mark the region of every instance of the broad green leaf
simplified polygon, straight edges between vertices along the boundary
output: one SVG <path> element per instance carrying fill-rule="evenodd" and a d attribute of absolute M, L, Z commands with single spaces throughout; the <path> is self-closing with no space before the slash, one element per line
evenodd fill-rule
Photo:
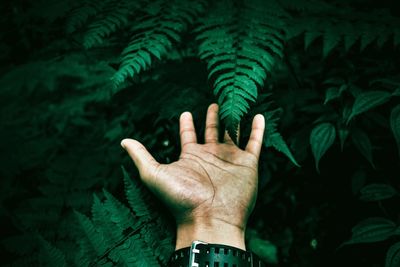
<path fill-rule="evenodd" d="M 275 265 L 278 263 L 278 250 L 276 245 L 272 243 L 268 240 L 266 240 L 256 237 L 254 237 L 250 239 L 249 244 L 250 249 L 260 257 L 264 262 Z"/>
<path fill-rule="evenodd" d="M 373 161 L 372 152 L 372 148 L 370 140 L 367 134 L 363 131 L 359 129 L 355 128 L 352 132 L 352 140 L 357 149 L 359 150 L 362 155 L 366 158 L 373 168 L 375 168 Z"/>
<path fill-rule="evenodd" d="M 360 222 L 352 228 L 352 235 L 351 239 L 343 243 L 343 245 L 351 244 L 364 243 L 369 243 L 383 241 L 395 234 L 396 224 L 392 221 L 385 218 L 379 217 L 373 217 L 364 220 Z"/>
<path fill-rule="evenodd" d="M 387 252 L 385 262 L 385 267 L 396 267 L 400 266 L 400 242 L 397 242 L 390 247 Z"/>
<path fill-rule="evenodd" d="M 340 97 L 345 90 L 347 89 L 347 85 L 345 84 L 344 84 L 339 87 L 331 87 L 327 89 L 325 95 L 325 99 L 324 104 L 327 104 L 329 101 L 334 100 Z"/>
<path fill-rule="evenodd" d="M 387 199 L 392 197 L 398 194 L 398 193 L 395 188 L 390 185 L 386 184 L 369 184 L 361 189 L 360 192 L 360 200 L 365 201 L 377 201 Z"/>
<path fill-rule="evenodd" d="M 321 158 L 332 145 L 334 143 L 336 136 L 335 126 L 331 123 L 325 122 L 327 123 L 322 123 L 315 126 L 311 132 L 310 137 L 310 143 L 313 155 L 315 159 L 315 163 L 317 171 L 319 172 L 319 162 Z"/>
<path fill-rule="evenodd" d="M 351 113 L 347 120 L 347 123 L 356 116 L 365 112 L 371 109 L 383 104 L 389 100 L 391 96 L 391 94 L 387 92 L 383 91 L 367 91 L 369 92 L 364 92 L 360 94 L 357 96 L 353 105 Z"/>
<path fill-rule="evenodd" d="M 400 158 L 400 105 L 398 105 L 392 109 L 390 117 L 390 126 L 397 144 L 399 155 Z"/>

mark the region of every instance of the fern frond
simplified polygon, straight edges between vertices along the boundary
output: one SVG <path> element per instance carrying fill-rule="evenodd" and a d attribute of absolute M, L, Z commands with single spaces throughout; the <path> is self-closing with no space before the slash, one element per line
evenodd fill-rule
<path fill-rule="evenodd" d="M 283 56 L 283 43 L 284 39 L 283 28 L 283 19 L 287 14 L 273 1 L 244 1 L 243 6 L 236 7 L 232 1 L 219 1 L 208 16 L 200 21 L 201 25 L 195 31 L 199 33 L 196 38 L 199 42 L 199 57 L 206 62 L 209 73 L 208 78 L 213 81 L 214 93 L 218 98 L 220 106 L 220 116 L 233 140 L 236 140 L 238 125 L 242 117 L 250 108 L 249 104 L 257 99 L 258 89 L 262 88 L 267 75 L 273 68 L 276 58 Z"/>
<path fill-rule="evenodd" d="M 287 156 L 291 161 L 292 163 L 298 167 L 300 167 L 286 143 L 281 135 L 277 130 L 277 121 L 279 120 L 278 113 L 281 113 L 282 109 L 276 109 L 274 110 L 265 112 L 265 120 L 266 122 L 264 138 L 264 145 L 267 147 L 274 147 L 277 151 L 281 152 Z"/>
<path fill-rule="evenodd" d="M 134 235 L 128 239 L 121 245 L 112 250 L 108 256 L 112 261 L 122 265 L 123 266 L 139 266 L 160 267 L 160 265 L 155 258 L 153 254 L 152 250 L 143 243 L 143 238 L 139 235 Z"/>
<path fill-rule="evenodd" d="M 124 27 L 128 22 L 128 17 L 130 13 L 140 6 L 134 1 L 123 0 L 116 3 L 112 2 L 107 5 L 96 18 L 90 25 L 89 23 L 88 29 L 84 36 L 83 40 L 83 44 L 86 49 L 90 48 L 97 44 L 101 44 L 104 39 L 119 29 Z M 134 3 L 137 6 L 133 6 Z"/>
<path fill-rule="evenodd" d="M 136 181 L 132 180 L 127 172 L 124 167 L 121 167 L 123 172 L 126 197 L 130 206 L 132 210 L 138 218 L 140 222 L 147 222 L 151 220 L 154 216 L 148 205 L 143 197 L 142 191 L 139 185 Z"/>
<path fill-rule="evenodd" d="M 42 246 L 41 254 L 39 258 L 40 264 L 40 266 L 58 266 L 62 267 L 67 266 L 67 264 L 64 253 L 50 243 L 46 240 L 43 237 L 39 236 L 39 240 Z"/>
<path fill-rule="evenodd" d="M 104 238 L 103 233 L 102 233 L 95 227 L 90 219 L 86 216 L 76 211 L 74 211 L 76 217 L 84 232 L 85 233 L 90 245 L 91 245 L 91 249 L 95 251 L 98 256 L 102 255 L 106 250 L 107 249 Z"/>
<path fill-rule="evenodd" d="M 323 42 L 323 57 L 328 56 L 332 50 L 338 47 L 339 45 L 344 44 L 345 51 L 349 51 L 359 40 L 360 47 L 360 51 L 362 51 L 371 44 L 375 43 L 379 49 L 393 38 L 394 47 L 399 44 L 397 37 L 400 26 L 400 20 L 389 15 L 389 14 L 383 18 L 377 14 L 373 15 L 354 12 L 353 10 L 340 10 L 339 13 L 337 8 L 329 8 L 329 7 L 320 12 L 327 14 L 325 17 L 320 14 L 306 14 L 297 18 L 292 18 L 288 23 L 288 39 L 290 39 L 304 33 L 304 45 L 306 50 L 315 39 L 321 38 Z"/>
<path fill-rule="evenodd" d="M 79 28 L 83 26 L 88 20 L 91 17 L 95 16 L 101 10 L 103 6 L 109 2 L 110 0 L 99 1 L 91 0 L 86 0 L 84 4 L 72 10 L 67 20 L 66 27 L 66 32 L 69 34 L 74 32 Z"/>
<path fill-rule="evenodd" d="M 110 219 L 109 213 L 107 211 L 104 204 L 101 201 L 96 195 L 94 195 L 94 199 L 92 207 L 92 219 L 97 228 L 101 229 L 101 231 L 104 235 L 104 237 L 107 242 L 112 244 L 115 243 L 123 238 L 122 231 L 117 231 L 117 229 L 115 229 L 115 225 Z"/>
<path fill-rule="evenodd" d="M 114 223 L 120 229 L 121 233 L 129 228 L 133 228 L 134 226 L 134 218 L 129 209 L 123 204 L 119 201 L 111 194 L 105 190 L 103 190 L 104 196 L 105 194 L 106 200 L 104 206 L 109 215 L 109 217 L 110 221 Z"/>
<path fill-rule="evenodd" d="M 133 77 L 137 74 L 151 67 L 154 59 L 160 60 L 166 55 L 168 50 L 172 48 L 173 44 L 181 42 L 181 36 L 194 21 L 194 19 L 204 10 L 204 0 L 190 1 L 185 1 L 177 0 L 170 2 L 157 0 L 148 5 L 144 10 L 147 13 L 131 28 L 132 36 L 131 40 L 126 48 L 122 51 L 121 58 L 121 63 L 119 69 L 114 75 L 112 79 L 116 89 L 129 77 Z"/>
<path fill-rule="evenodd" d="M 173 243 L 173 238 L 174 234 L 166 226 L 164 219 L 166 218 L 158 217 L 155 221 L 146 225 L 141 229 L 141 233 L 142 237 L 145 242 L 146 246 L 150 248 L 157 259 L 161 262 L 166 265 L 169 259 L 168 256 L 172 253 L 174 249 Z"/>

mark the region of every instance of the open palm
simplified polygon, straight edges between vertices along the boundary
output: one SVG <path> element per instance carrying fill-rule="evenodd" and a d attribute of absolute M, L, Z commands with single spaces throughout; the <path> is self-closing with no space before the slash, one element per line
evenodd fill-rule
<path fill-rule="evenodd" d="M 141 178 L 150 189 L 170 208 L 176 219 L 178 225 L 190 222 L 203 221 L 210 218 L 231 224 L 244 230 L 248 217 L 254 206 L 257 192 L 258 174 L 258 160 L 263 138 L 265 120 L 261 114 L 254 117 L 250 139 L 244 151 L 235 145 L 227 133 L 225 133 L 224 142 L 218 142 L 218 105 L 212 104 L 208 109 L 207 113 L 205 135 L 205 144 L 198 144 L 191 113 L 186 112 L 181 115 L 180 120 L 181 153 L 178 161 L 168 164 L 159 164 L 138 141 L 127 139 L 123 140 L 122 144 L 129 153 L 139 170 Z"/>

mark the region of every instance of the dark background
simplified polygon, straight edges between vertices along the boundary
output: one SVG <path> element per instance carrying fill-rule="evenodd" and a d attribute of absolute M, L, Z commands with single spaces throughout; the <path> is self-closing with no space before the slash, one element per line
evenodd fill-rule
<path fill-rule="evenodd" d="M 6 266 L 32 266 L 41 262 L 34 257 L 42 247 L 32 234 L 39 235 L 65 255 L 70 266 L 81 237 L 72 211 L 78 211 L 89 216 L 94 194 L 101 195 L 103 187 L 125 204 L 121 165 L 125 167 L 134 179 L 138 180 L 138 172 L 118 143 L 126 136 L 140 140 L 160 162 L 169 163 L 179 156 L 178 116 L 185 111 L 192 111 L 201 141 L 207 105 L 218 100 L 213 94 L 212 83 L 207 80 L 207 65 L 198 58 L 194 33 L 189 29 L 161 61 L 154 60 L 151 68 L 130 79 L 127 85 L 117 90 L 111 89 L 110 78 L 119 66 L 118 56 L 129 38 L 129 32 L 120 30 L 113 34 L 102 43 L 90 49 L 83 48 L 84 27 L 73 34 L 66 34 L 65 27 L 73 8 L 80 5 L 80 1 L 23 1 L 19 0 L 1 4 L 0 55 L 0 208 L 1 262 Z M 323 32 L 306 50 L 303 45 L 307 30 L 285 41 L 284 56 L 259 92 L 258 100 L 241 122 L 241 146 L 247 140 L 251 118 L 258 112 L 265 113 L 265 103 L 273 102 L 268 108 L 282 108 L 278 128 L 301 167 L 296 167 L 282 153 L 264 146 L 260 160 L 260 187 L 257 205 L 249 223 L 248 243 L 250 248 L 261 253 L 266 260 L 282 266 L 384 266 L 387 250 L 400 239 L 396 234 L 382 241 L 367 238 L 357 244 L 339 246 L 352 238 L 352 227 L 366 218 L 381 217 L 391 220 L 400 227 L 399 194 L 376 201 L 360 201 L 360 189 L 369 184 L 385 184 L 400 192 L 400 174 L 399 153 L 389 122 L 391 110 L 400 103 L 398 94 L 385 103 L 360 115 L 349 127 L 350 132 L 356 128 L 366 133 L 372 145 L 366 148 L 373 156 L 373 167 L 348 137 L 341 152 L 339 137 L 320 160 L 320 174 L 316 170 L 309 139 L 311 130 L 318 122 L 329 121 L 339 128 L 342 110 L 354 102 L 354 95 L 349 91 L 324 106 L 325 93 L 328 87 L 324 81 L 337 77 L 361 91 L 378 90 L 392 92 L 400 88 L 399 63 L 399 30 L 400 10 L 394 1 L 353 1 L 327 1 L 337 12 L 315 11 L 304 4 L 304 9 L 287 9 L 293 20 L 318 18 L 322 21 L 349 22 L 358 41 L 347 51 L 344 47 L 342 38 L 326 56 L 322 55 L 324 40 L 330 33 L 344 38 L 341 33 Z M 363 23 L 372 27 L 367 29 L 373 39 L 364 49 L 360 49 Z M 384 26 L 387 34 L 378 33 L 371 25 Z M 312 6 L 324 1 L 303 1 Z M 202 17 L 214 7 L 210 2 Z M 373 79 L 385 79 L 384 83 L 371 83 Z M 300 7 L 303 2 L 293 1 Z"/>

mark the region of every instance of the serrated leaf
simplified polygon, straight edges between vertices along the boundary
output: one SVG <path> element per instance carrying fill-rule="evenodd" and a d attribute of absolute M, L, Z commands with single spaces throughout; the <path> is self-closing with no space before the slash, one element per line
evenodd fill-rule
<path fill-rule="evenodd" d="M 372 152 L 372 146 L 369 138 L 367 134 L 363 131 L 359 129 L 355 128 L 356 129 L 353 129 L 351 137 L 353 142 L 356 147 L 365 158 L 366 158 L 373 168 L 375 168 L 373 161 Z"/>
<path fill-rule="evenodd" d="M 304 37 L 304 46 L 306 51 L 311 44 L 313 42 L 321 35 L 321 32 L 313 31 L 306 31 Z"/>
<path fill-rule="evenodd" d="M 393 197 L 398 193 L 395 188 L 390 185 L 386 184 L 369 184 L 361 189 L 360 192 L 360 200 L 365 201 L 377 201 L 387 199 Z"/>
<path fill-rule="evenodd" d="M 326 152 L 332 145 L 334 142 L 336 137 L 336 133 L 335 126 L 331 123 L 325 122 L 327 123 L 322 123 L 315 126 L 311 132 L 310 137 L 310 143 L 313 155 L 315 159 L 315 163 L 317 171 L 320 172 L 319 167 L 319 162 L 322 157 Z"/>
<path fill-rule="evenodd" d="M 333 49 L 337 46 L 341 39 L 341 36 L 334 30 L 336 29 L 332 29 L 332 31 L 329 31 L 324 34 L 323 47 L 323 57 L 326 58 Z"/>
<path fill-rule="evenodd" d="M 364 92 L 360 94 L 357 96 L 353 105 L 351 113 L 347 119 L 347 123 L 356 116 L 361 114 L 369 110 L 385 103 L 390 99 L 391 95 L 391 94 L 385 91 L 367 91 L 369 92 Z"/>
<path fill-rule="evenodd" d="M 291 161 L 292 163 L 298 167 L 300 167 L 300 166 L 296 160 L 293 155 L 283 138 L 277 130 L 277 122 L 278 118 L 276 116 L 277 113 L 281 111 L 280 109 L 276 109 L 276 110 L 269 111 L 264 114 L 265 116 L 265 122 L 266 122 L 264 138 L 264 145 L 267 147 L 274 147 L 277 151 L 281 152 L 287 156 Z"/>
<path fill-rule="evenodd" d="M 398 243 L 393 244 L 388 250 L 386 254 L 385 265 L 385 267 L 399 267 L 400 265 L 400 242 L 396 242 Z"/>
<path fill-rule="evenodd" d="M 383 241 L 389 238 L 395 233 L 396 225 L 394 222 L 385 218 L 377 217 L 373 217 L 364 220 L 360 222 L 352 228 L 352 235 L 351 239 L 343 243 L 343 245 L 351 244 L 364 243 L 369 243 Z"/>
<path fill-rule="evenodd" d="M 400 105 L 398 105 L 392 109 L 390 117 L 390 126 L 398 147 L 399 156 L 400 158 Z"/>

